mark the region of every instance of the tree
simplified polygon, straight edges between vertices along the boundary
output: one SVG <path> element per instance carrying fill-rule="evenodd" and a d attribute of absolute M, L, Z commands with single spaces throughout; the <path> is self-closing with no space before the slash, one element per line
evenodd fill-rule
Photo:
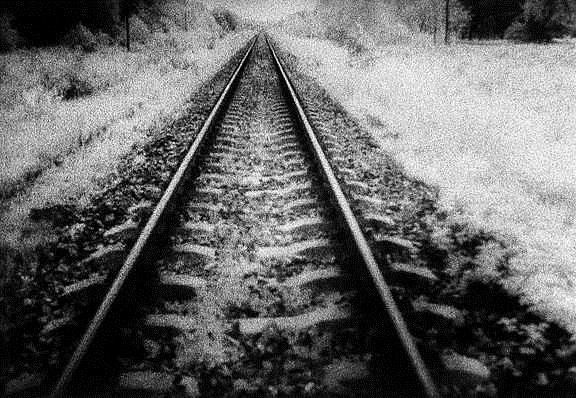
<path fill-rule="evenodd" d="M 4 10 L 0 9 L 0 52 L 10 51 L 17 47 L 20 41 L 20 37 L 19 34 L 13 26 L 13 16 Z"/>
<path fill-rule="evenodd" d="M 0 14 L 11 16 L 11 26 L 21 34 L 23 40 L 33 45 L 44 45 L 57 44 L 67 32 L 80 24 L 94 31 L 101 30 L 112 34 L 119 21 L 119 0 L 28 0 L 24 1 L 6 0 L 0 0 Z"/>
<path fill-rule="evenodd" d="M 63 37 L 80 24 L 93 32 L 102 31 L 116 37 L 122 36 L 122 22 L 126 22 L 126 15 L 138 13 L 142 17 L 150 15 L 150 21 L 144 20 L 148 24 L 156 23 L 160 16 L 161 11 L 170 6 L 170 2 L 176 3 L 184 7 L 188 0 L 0 0 L 0 28 L 10 34 L 0 34 L 1 37 L 7 37 L 17 31 L 25 42 L 31 45 L 52 45 L 60 43 Z M 182 21 L 184 16 L 179 14 Z"/>
<path fill-rule="evenodd" d="M 445 0 L 445 44 L 449 44 L 450 34 L 450 0 Z"/>
<path fill-rule="evenodd" d="M 135 9 L 135 4 L 133 0 L 122 0 L 120 8 L 120 14 L 124 22 L 125 26 L 125 40 L 126 50 L 130 52 L 131 46 L 130 23 L 130 16 L 134 13 Z"/>
<path fill-rule="evenodd" d="M 538 42 L 550 42 L 553 38 L 565 35 L 572 31 L 573 16 L 573 1 L 567 0 L 527 0 L 523 6 L 523 13 L 509 28 L 506 32 L 506 38 L 523 41 Z"/>
<path fill-rule="evenodd" d="M 400 16 L 407 24 L 423 33 L 429 33 L 433 35 L 435 42 L 440 27 L 443 23 L 446 11 L 446 0 L 396 0 L 396 7 Z M 459 0 L 450 0 L 449 5 L 449 15 L 448 32 L 444 33 L 451 34 L 458 33 L 467 27 L 470 19 L 469 13 Z"/>
<path fill-rule="evenodd" d="M 470 13 L 470 22 L 467 28 L 468 38 L 487 38 L 502 37 L 507 29 L 517 17 L 523 13 L 522 5 L 525 0 L 461 0 L 462 3 Z"/>

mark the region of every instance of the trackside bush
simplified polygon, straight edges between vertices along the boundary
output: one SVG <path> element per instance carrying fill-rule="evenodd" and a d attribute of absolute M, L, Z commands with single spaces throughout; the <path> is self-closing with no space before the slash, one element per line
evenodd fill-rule
<path fill-rule="evenodd" d="M 231 12 L 224 8 L 218 7 L 211 11 L 216 21 L 222 28 L 226 32 L 230 32 L 235 30 L 238 26 L 238 18 Z"/>
<path fill-rule="evenodd" d="M 556 8 L 555 4 L 540 0 L 533 0 L 525 2 L 523 14 L 505 31 L 505 38 L 510 40 L 528 42 L 549 42 L 555 38 L 564 36 L 568 34 L 573 30 L 569 25 L 564 14 L 560 12 Z"/>
<path fill-rule="evenodd" d="M 505 39 L 516 41 L 527 42 L 545 43 L 550 42 L 555 38 L 564 36 L 570 33 L 571 30 L 568 26 L 557 20 L 545 21 L 538 18 L 531 18 L 514 22 L 505 32 Z"/>
<path fill-rule="evenodd" d="M 145 24 L 143 20 L 137 16 L 132 16 L 130 19 L 130 23 L 131 37 L 134 41 L 142 43 L 146 42 L 150 37 L 151 33 L 149 27 Z"/>
<path fill-rule="evenodd" d="M 12 17 L 7 14 L 2 14 L 0 17 L 0 52 L 4 52 L 12 50 L 16 48 L 20 44 L 21 40 L 19 35 L 16 29 L 12 25 Z"/>
<path fill-rule="evenodd" d="M 63 43 L 67 46 L 73 48 L 79 48 L 86 52 L 94 52 L 97 48 L 97 41 L 96 37 L 90 30 L 80 23 L 79 23 L 66 34 L 63 39 Z"/>
<path fill-rule="evenodd" d="M 333 41 L 349 49 L 353 53 L 357 54 L 362 52 L 366 50 L 365 46 L 361 44 L 359 40 L 344 29 L 331 27 L 326 30 L 326 39 Z"/>
<path fill-rule="evenodd" d="M 52 59 L 53 63 L 51 64 L 45 60 L 38 60 L 42 63 L 39 67 L 40 71 L 40 82 L 44 90 L 51 93 L 55 97 L 65 100 L 70 100 L 93 94 L 95 88 L 91 81 L 91 76 L 84 71 L 84 64 L 79 57 L 81 53 L 60 53 Z"/>

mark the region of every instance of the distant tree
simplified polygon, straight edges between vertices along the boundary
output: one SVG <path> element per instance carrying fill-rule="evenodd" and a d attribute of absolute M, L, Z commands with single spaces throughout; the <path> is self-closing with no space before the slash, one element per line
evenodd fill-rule
<path fill-rule="evenodd" d="M 470 22 L 467 28 L 468 38 L 485 38 L 502 37 L 507 29 L 522 13 L 524 0 L 461 0 L 462 4 L 467 8 L 470 13 Z"/>
<path fill-rule="evenodd" d="M 573 32 L 573 27 L 574 1 L 570 0 L 527 0 L 523 6 L 523 14 L 506 30 L 506 38 L 515 40 L 535 42 L 549 42 L 554 38 L 563 36 Z"/>
<path fill-rule="evenodd" d="M 162 30 L 167 31 L 170 27 L 179 26 L 184 30 L 189 24 L 187 11 L 192 8 L 193 0 L 0 0 L 0 47 L 6 49 L 13 48 L 15 43 L 25 42 L 34 46 L 60 44 L 65 40 L 70 40 L 70 32 L 75 33 L 79 24 L 98 36 L 100 31 L 113 37 L 124 40 L 126 29 L 126 15 L 136 15 L 153 31 Z"/>
<path fill-rule="evenodd" d="M 11 0 L 0 0 L 0 14 L 3 12 L 13 16 L 12 27 L 17 30 L 28 43 L 35 45 L 56 44 L 69 32 L 80 23 L 93 31 L 101 30 L 113 34 L 119 21 L 119 10 L 120 0 L 23 0 L 19 1 Z"/>
<path fill-rule="evenodd" d="M 95 35 L 88 29 L 80 23 L 77 25 L 65 35 L 62 41 L 64 45 L 74 48 L 79 48 L 86 52 L 91 52 L 95 51 L 97 47 L 97 43 Z"/>
<path fill-rule="evenodd" d="M 21 41 L 20 36 L 16 29 L 13 26 L 13 16 L 6 11 L 0 10 L 0 52 L 10 51 L 17 47 Z"/>
<path fill-rule="evenodd" d="M 398 12 L 404 21 L 414 28 L 422 32 L 433 34 L 436 38 L 437 32 L 444 31 L 445 0 L 397 0 L 396 5 Z M 456 33 L 460 32 L 468 26 L 470 19 L 470 15 L 468 11 L 459 0 L 450 0 L 450 20 L 449 27 L 450 33 Z"/>
<path fill-rule="evenodd" d="M 225 8 L 221 7 L 217 7 L 213 9 L 212 13 L 216 21 L 226 32 L 233 31 L 237 28 L 238 24 L 238 19 L 232 12 Z"/>

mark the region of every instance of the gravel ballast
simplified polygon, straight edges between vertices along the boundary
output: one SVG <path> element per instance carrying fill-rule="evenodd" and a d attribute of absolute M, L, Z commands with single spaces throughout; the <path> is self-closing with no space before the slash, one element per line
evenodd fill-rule
<path fill-rule="evenodd" d="M 109 350 L 118 356 L 120 379 L 119 396 L 128 390 L 143 390 L 177 397 L 187 386 L 196 386 L 199 395 L 206 397 L 378 396 L 399 387 L 398 378 L 391 375 L 399 366 L 386 367 L 388 378 L 382 377 L 386 354 L 374 346 L 384 338 L 380 316 L 374 316 L 374 305 L 359 293 L 355 265 L 342 250 L 339 229 L 309 155 L 302 143 L 285 99 L 264 38 L 260 38 L 227 111 L 214 130 L 214 144 L 206 147 L 197 169 L 197 179 L 183 190 L 183 207 L 178 208 L 180 222 L 165 234 L 169 243 L 155 264 L 160 274 L 183 280 L 193 280 L 196 290 L 192 297 L 166 299 L 150 293 L 148 283 L 143 283 L 131 308 L 135 319 L 122 320 L 119 330 L 129 330 L 118 345 L 134 347 L 128 350 Z M 147 383 L 147 379 L 156 380 L 155 386 Z"/>

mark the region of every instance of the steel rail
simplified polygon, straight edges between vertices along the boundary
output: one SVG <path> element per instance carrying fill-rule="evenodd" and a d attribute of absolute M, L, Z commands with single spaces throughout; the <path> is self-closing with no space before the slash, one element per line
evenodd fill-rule
<path fill-rule="evenodd" d="M 155 235 L 162 229 L 162 223 L 167 217 L 171 203 L 178 194 L 180 188 L 191 170 L 191 166 L 198 156 L 201 149 L 231 94 L 238 81 L 257 40 L 257 36 L 252 39 L 252 42 L 217 101 L 192 144 L 166 190 L 157 205 L 121 268 L 73 354 L 50 396 L 53 398 L 64 397 L 68 387 L 86 354 L 89 350 L 96 336 L 105 320 L 109 316 L 112 306 L 117 300 L 119 293 L 125 285 L 128 277 L 143 259 L 143 254 Z"/>
<path fill-rule="evenodd" d="M 354 241 L 355 247 L 370 275 L 374 287 L 377 291 L 391 321 L 405 353 L 410 360 L 413 369 L 418 378 L 422 391 L 427 397 L 434 398 L 441 397 L 432 379 L 401 314 L 394 300 L 389 287 L 385 281 L 372 252 L 361 229 L 341 188 L 329 162 L 303 109 L 289 77 L 267 36 L 267 42 L 286 90 L 305 133 L 306 137 L 312 148 L 313 154 L 329 187 L 332 198 L 345 223 L 348 234 Z"/>

